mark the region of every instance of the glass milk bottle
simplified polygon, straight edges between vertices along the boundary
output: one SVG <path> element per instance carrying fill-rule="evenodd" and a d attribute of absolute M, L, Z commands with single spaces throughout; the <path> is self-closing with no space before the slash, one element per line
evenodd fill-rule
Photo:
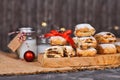
<path fill-rule="evenodd" d="M 50 48 L 49 42 L 49 38 L 45 38 L 42 34 L 42 37 L 41 35 L 39 39 L 38 39 L 40 43 L 39 42 L 38 49 L 38 53 L 44 53 L 45 52 L 45 48 L 46 50 L 49 46 Z"/>
<path fill-rule="evenodd" d="M 45 52 L 45 48 L 46 50 L 49 46 L 50 48 L 49 39 L 50 38 L 45 38 L 44 35 L 45 34 L 49 32 L 50 30 L 50 25 L 45 21 L 44 20 L 41 24 L 41 26 L 39 27 L 37 32 L 39 36 L 37 43 L 38 45 L 38 53 L 44 53 Z"/>
<path fill-rule="evenodd" d="M 23 34 L 24 33 L 26 37 L 26 41 L 25 39 L 21 45 L 17 50 L 19 57 L 19 58 L 24 59 L 24 54 L 28 51 L 32 51 L 35 55 L 36 58 L 37 56 L 37 49 L 36 38 L 34 33 L 36 32 L 32 31 L 32 28 L 28 27 L 23 27 L 25 28 L 21 28 L 19 29 L 21 34 Z"/>

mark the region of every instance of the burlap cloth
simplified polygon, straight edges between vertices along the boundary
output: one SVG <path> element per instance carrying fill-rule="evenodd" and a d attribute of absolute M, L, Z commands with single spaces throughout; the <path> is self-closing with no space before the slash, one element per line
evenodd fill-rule
<path fill-rule="evenodd" d="M 112 65 L 99 66 L 95 66 L 79 67 L 80 66 L 76 67 L 71 67 L 55 68 L 49 68 L 41 67 L 41 65 L 40 61 L 31 62 L 27 62 L 23 60 L 17 58 L 16 54 L 14 53 L 7 53 L 0 51 L 0 74 L 1 76 L 6 75 L 19 75 L 24 74 L 22 75 L 27 74 L 33 74 L 51 72 L 63 72 L 74 71 L 79 70 L 90 69 L 88 70 L 96 69 L 100 69 L 111 68 L 115 68 L 120 66 L 120 64 Z M 120 59 L 120 57 L 116 57 L 118 58 L 119 61 Z M 119 54 L 118 56 L 120 56 Z M 119 62 L 118 60 L 117 62 Z"/>
<path fill-rule="evenodd" d="M 32 74 L 41 73 L 50 72 L 65 71 L 71 70 L 73 69 L 69 67 L 63 68 L 45 68 L 41 67 L 40 63 L 36 61 L 37 62 L 27 62 L 23 60 L 18 59 L 15 54 L 11 53 L 9 53 L 11 54 L 7 53 L 0 51 L 0 75 L 12 75 L 27 74 Z"/>

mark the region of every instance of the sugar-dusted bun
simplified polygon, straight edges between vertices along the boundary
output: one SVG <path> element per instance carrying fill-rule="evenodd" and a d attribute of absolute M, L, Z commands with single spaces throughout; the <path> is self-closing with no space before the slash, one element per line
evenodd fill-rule
<path fill-rule="evenodd" d="M 54 46 L 61 45 L 66 45 L 67 43 L 66 39 L 62 38 L 64 37 L 58 36 L 52 36 L 50 39 L 50 44 Z"/>
<path fill-rule="evenodd" d="M 117 49 L 117 52 L 120 53 L 120 42 L 115 42 L 115 45 Z"/>
<path fill-rule="evenodd" d="M 84 50 L 83 50 L 79 48 L 77 48 L 76 51 L 77 56 L 95 56 L 97 54 L 97 50 L 95 48 L 91 48 Z"/>
<path fill-rule="evenodd" d="M 99 44 L 97 48 L 99 54 L 113 54 L 117 53 L 117 52 L 116 48 L 114 44 Z"/>
<path fill-rule="evenodd" d="M 48 48 L 45 50 L 45 52 L 44 57 L 47 58 L 57 58 L 65 56 L 64 55 L 63 48 L 60 46 L 52 46 Z"/>
<path fill-rule="evenodd" d="M 110 32 L 99 32 L 101 33 L 97 33 L 94 37 L 96 38 L 97 42 L 101 44 L 112 43 L 116 42 L 116 38 L 114 34 Z"/>
<path fill-rule="evenodd" d="M 75 28 L 74 35 L 78 37 L 89 36 L 95 35 L 94 34 L 96 30 L 89 24 L 83 23 L 85 24 L 79 24 L 75 26 Z"/>
<path fill-rule="evenodd" d="M 73 37 L 73 40 L 75 44 L 78 44 L 79 41 L 79 37 Z"/>
<path fill-rule="evenodd" d="M 65 57 L 72 57 L 76 56 L 75 50 L 70 46 L 63 46 L 64 54 Z"/>
<path fill-rule="evenodd" d="M 74 37 L 73 39 L 78 48 L 83 49 L 83 50 L 87 49 L 91 47 L 96 48 L 97 44 L 97 43 L 96 39 L 92 36 L 88 37 L 83 37 L 77 38 L 79 37 Z"/>

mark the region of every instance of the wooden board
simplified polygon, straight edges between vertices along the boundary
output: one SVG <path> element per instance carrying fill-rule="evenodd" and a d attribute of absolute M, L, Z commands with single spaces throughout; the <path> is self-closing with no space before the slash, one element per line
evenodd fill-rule
<path fill-rule="evenodd" d="M 38 62 L 40 62 L 42 67 L 58 68 L 63 67 L 87 67 L 94 66 L 92 67 L 97 66 L 103 66 L 116 65 L 120 65 L 120 54 L 118 53 L 116 54 L 102 55 L 97 55 L 94 57 L 74 57 L 70 58 L 66 57 L 62 58 L 43 58 L 43 55 L 39 55 L 38 58 Z"/>

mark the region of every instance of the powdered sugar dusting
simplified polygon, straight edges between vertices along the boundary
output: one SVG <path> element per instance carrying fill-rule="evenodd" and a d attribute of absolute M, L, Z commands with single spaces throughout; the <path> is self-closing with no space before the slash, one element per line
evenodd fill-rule
<path fill-rule="evenodd" d="M 110 47 L 115 48 L 116 48 L 114 44 L 100 44 L 98 45 L 104 48 Z"/>
<path fill-rule="evenodd" d="M 49 39 L 51 40 L 55 40 L 53 39 L 57 40 L 55 39 L 62 41 L 63 42 L 67 40 L 60 36 L 53 36 Z"/>
<path fill-rule="evenodd" d="M 101 32 L 97 34 L 100 35 L 105 35 L 109 33 L 112 35 L 115 35 L 110 32 Z"/>
<path fill-rule="evenodd" d="M 98 51 L 96 49 L 91 47 L 92 48 L 88 48 L 88 50 L 94 51 Z"/>
<path fill-rule="evenodd" d="M 89 29 L 94 29 L 90 24 L 84 23 L 85 24 L 80 24 L 76 25 L 75 30 L 78 29 L 85 28 L 85 27 Z"/>
<path fill-rule="evenodd" d="M 82 37 L 78 39 L 83 40 L 89 39 L 96 40 L 93 36 L 92 36 L 88 37 Z"/>
<path fill-rule="evenodd" d="M 120 42 L 115 42 L 116 47 L 117 46 L 120 46 Z"/>
<path fill-rule="evenodd" d="M 75 50 L 70 46 L 63 46 L 63 48 L 66 48 L 66 51 L 69 52 L 73 52 Z"/>

